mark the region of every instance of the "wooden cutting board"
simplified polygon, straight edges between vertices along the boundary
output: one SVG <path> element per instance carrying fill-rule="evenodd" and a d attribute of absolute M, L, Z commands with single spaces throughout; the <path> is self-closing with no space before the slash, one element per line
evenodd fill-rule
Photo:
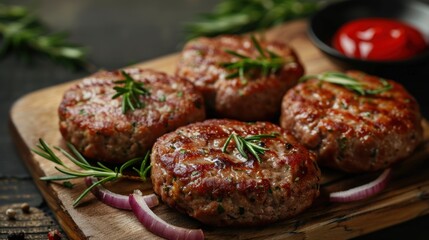
<path fill-rule="evenodd" d="M 366 200 L 353 203 L 329 203 L 326 197 L 328 192 L 335 191 L 366 182 L 376 177 L 376 175 L 347 175 L 323 168 L 323 178 L 322 193 L 313 206 L 302 214 L 296 217 L 260 228 L 218 228 L 205 226 L 196 221 L 169 208 L 162 204 L 154 209 L 159 216 L 169 222 L 179 226 L 194 228 L 202 228 L 207 239 L 254 239 L 259 238 L 282 239 L 345 239 L 365 234 L 377 230 L 429 213 L 429 160 L 429 144 L 426 142 L 408 159 L 394 168 L 393 177 L 389 185 L 381 194 Z M 71 82 L 36 91 L 23 97 L 15 103 L 10 113 L 12 133 L 20 153 L 33 177 L 35 182 L 67 234 L 72 239 L 154 239 L 155 235 L 145 230 L 131 212 L 114 209 L 95 200 L 92 195 L 87 196 L 79 207 L 73 209 L 72 202 L 83 190 L 85 186 L 81 180 L 72 181 L 76 184 L 72 190 L 57 184 L 40 181 L 41 176 L 57 174 L 52 163 L 31 153 L 30 149 L 35 147 L 40 137 L 52 145 L 64 146 L 58 127 L 57 109 L 64 91 L 75 82 Z M 306 33 L 307 23 L 303 21 L 296 21 L 269 30 L 266 34 L 266 38 L 287 42 L 296 49 L 308 73 L 314 73 L 339 69 L 329 61 L 310 43 Z M 140 67 L 151 68 L 170 73 L 174 72 L 177 54 L 136 65 Z M 128 194 L 132 189 L 139 188 L 151 193 L 151 185 L 127 180 L 110 187 L 115 191 Z M 425 140 L 429 140 L 429 126 L 424 122 Z"/>

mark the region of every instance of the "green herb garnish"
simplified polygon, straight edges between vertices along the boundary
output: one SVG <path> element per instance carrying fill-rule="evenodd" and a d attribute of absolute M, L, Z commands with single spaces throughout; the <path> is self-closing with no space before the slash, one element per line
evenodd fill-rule
<path fill-rule="evenodd" d="M 69 181 L 65 181 L 61 184 L 65 187 L 71 189 L 74 187 L 74 184 Z"/>
<path fill-rule="evenodd" d="M 142 162 L 141 163 L 140 168 L 138 169 L 134 167 L 133 166 L 133 170 L 137 172 L 142 180 L 143 181 L 145 182 L 147 180 L 147 176 L 151 168 L 149 157 L 150 156 L 150 152 L 148 151 L 145 156 Z M 132 161 L 131 159 L 130 161 Z"/>
<path fill-rule="evenodd" d="M 225 212 L 225 210 L 223 206 L 221 205 L 223 204 L 218 204 L 217 210 L 218 214 L 221 214 Z"/>
<path fill-rule="evenodd" d="M 50 34 L 42 23 L 26 8 L 19 6 L 9 6 L 0 4 L 0 37 L 2 40 L 0 50 L 0 58 L 5 56 L 10 53 L 14 53 L 27 60 L 33 55 L 36 54 L 46 56 L 54 61 L 73 68 L 82 68 L 86 63 L 86 53 L 83 48 L 67 42 L 65 33 L 58 33 Z"/>
<path fill-rule="evenodd" d="M 341 161 L 344 157 L 344 154 L 347 147 L 348 141 L 349 140 L 345 137 L 343 137 L 337 140 L 339 149 L 339 151 L 338 157 Z"/>
<path fill-rule="evenodd" d="M 261 144 L 260 140 L 263 138 L 274 138 L 278 136 L 280 134 L 276 133 L 267 134 L 255 135 L 251 135 L 246 137 L 242 137 L 234 133 L 232 133 L 227 139 L 224 144 L 222 150 L 222 152 L 226 153 L 227 151 L 226 150 L 228 145 L 232 139 L 234 139 L 236 146 L 237 149 L 242 156 L 247 159 L 249 158 L 245 150 L 249 151 L 258 161 L 258 162 L 262 162 L 259 156 L 265 153 L 265 151 L 269 150 L 268 148 L 264 148 Z"/>
<path fill-rule="evenodd" d="M 242 215 L 244 214 L 245 210 L 243 207 L 239 207 L 239 214 Z"/>
<path fill-rule="evenodd" d="M 270 27 L 286 21 L 302 17 L 306 17 L 317 10 L 320 4 L 318 1 L 310 0 L 222 0 L 215 8 L 213 12 L 202 15 L 199 21 L 189 24 L 185 27 L 188 33 L 188 38 L 193 38 L 201 36 L 214 36 L 222 34 L 236 34 L 249 32 Z"/>
<path fill-rule="evenodd" d="M 382 93 L 392 89 L 393 86 L 384 79 L 380 79 L 382 86 L 378 88 L 374 89 L 368 89 L 364 83 L 343 73 L 339 72 L 326 72 L 316 75 L 309 75 L 304 77 L 300 79 L 300 83 L 306 81 L 310 79 L 316 79 L 320 81 L 327 82 L 338 85 L 342 86 L 357 93 L 361 95 L 374 95 Z"/>
<path fill-rule="evenodd" d="M 124 177 L 123 170 L 139 162 L 142 162 L 141 166 L 139 170 L 135 169 L 139 174 L 142 180 L 145 181 L 150 168 L 147 164 L 148 152 L 143 161 L 142 158 L 135 158 L 126 162 L 118 168 L 116 167 L 113 169 L 107 167 L 98 161 L 96 166 L 92 166 L 77 150 L 71 143 L 66 143 L 69 149 L 73 155 L 72 155 L 60 147 L 53 147 L 59 151 L 73 163 L 80 168 L 79 170 L 73 169 L 65 164 L 53 151 L 49 145 L 43 140 L 39 138 L 39 145 L 37 145 L 38 149 L 32 149 L 33 152 L 42 157 L 60 166 L 54 166 L 59 171 L 65 175 L 47 176 L 39 178 L 45 181 L 60 181 L 78 178 L 91 177 L 95 177 L 99 180 L 89 187 L 74 201 L 73 206 L 77 205 L 83 197 L 87 195 L 91 189 L 103 183 L 116 180 Z"/>
<path fill-rule="evenodd" d="M 144 83 L 135 81 L 131 76 L 124 71 L 122 71 L 122 75 L 126 78 L 123 80 L 115 81 L 114 84 L 123 84 L 123 87 L 117 86 L 113 88 L 117 93 L 111 98 L 113 99 L 117 98 L 122 95 L 122 112 L 125 114 L 129 110 L 133 111 L 137 108 L 142 108 L 146 105 L 140 100 L 140 96 L 147 96 L 151 94 L 148 89 L 144 88 Z"/>
<path fill-rule="evenodd" d="M 161 95 L 163 96 L 160 96 L 158 100 L 161 102 L 165 102 L 166 100 L 166 95 Z"/>
<path fill-rule="evenodd" d="M 224 50 L 229 54 L 236 57 L 240 58 L 240 60 L 233 62 L 222 63 L 219 65 L 229 70 L 234 70 L 234 72 L 226 76 L 226 79 L 230 79 L 240 77 L 243 83 L 246 83 L 247 81 L 245 74 L 252 70 L 256 70 L 260 72 L 263 77 L 268 76 L 267 75 L 276 73 L 280 69 L 288 62 L 292 62 L 293 58 L 288 61 L 271 51 L 262 48 L 260 44 L 253 35 L 251 39 L 255 48 L 256 48 L 259 54 L 258 58 L 253 58 L 243 55 L 231 50 Z"/>

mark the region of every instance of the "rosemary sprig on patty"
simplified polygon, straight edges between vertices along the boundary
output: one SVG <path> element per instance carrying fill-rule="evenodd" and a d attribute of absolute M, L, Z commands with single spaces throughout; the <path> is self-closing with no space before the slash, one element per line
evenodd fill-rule
<path fill-rule="evenodd" d="M 374 95 L 382 93 L 392 89 L 393 86 L 385 80 L 380 78 L 380 81 L 382 85 L 381 87 L 374 89 L 368 89 L 364 83 L 343 73 L 339 72 L 326 72 L 319 74 L 315 75 L 311 75 L 305 76 L 300 79 L 300 83 L 312 79 L 316 79 L 320 81 L 328 82 L 334 84 L 342 86 L 357 93 L 361 95 Z"/>
<path fill-rule="evenodd" d="M 39 179 L 46 181 L 60 181 L 78 178 L 93 177 L 97 178 L 99 180 L 89 187 L 74 201 L 73 206 L 77 205 L 83 197 L 87 195 L 92 188 L 109 181 L 113 181 L 124 177 L 123 171 L 127 168 L 141 161 L 140 169 L 133 168 L 144 182 L 151 167 L 148 163 L 149 151 L 144 158 L 135 158 L 126 162 L 119 167 L 112 169 L 97 161 L 97 166 L 92 166 L 77 150 L 71 143 L 67 143 L 67 145 L 72 154 L 59 147 L 53 147 L 59 151 L 73 163 L 81 169 L 76 170 L 68 166 L 55 154 L 51 148 L 43 139 L 39 139 L 39 145 L 37 145 L 38 149 L 32 149 L 33 152 L 42 157 L 60 166 L 54 166 L 59 171 L 65 175 L 46 176 Z"/>
<path fill-rule="evenodd" d="M 233 70 L 234 72 L 226 76 L 226 79 L 230 79 L 234 78 L 239 77 L 243 83 L 247 82 L 245 75 L 253 70 L 259 71 L 263 77 L 267 76 L 275 73 L 284 66 L 287 62 L 293 62 L 293 59 L 288 60 L 281 57 L 275 53 L 266 49 L 263 49 L 260 44 L 254 36 L 251 36 L 251 39 L 255 48 L 256 48 L 259 54 L 258 58 L 253 58 L 241 54 L 232 50 L 225 50 L 225 52 L 233 56 L 240 58 L 240 60 L 233 62 L 225 62 L 220 64 L 220 66 L 228 70 Z"/>
<path fill-rule="evenodd" d="M 117 98 L 122 95 L 122 111 L 124 114 L 129 110 L 133 111 L 137 108 L 142 108 L 146 105 L 141 101 L 140 96 L 147 96 L 151 94 L 148 89 L 144 87 L 144 83 L 136 81 L 128 74 L 124 71 L 122 71 L 122 75 L 126 78 L 123 80 L 119 80 L 114 82 L 115 84 L 119 84 L 124 86 L 115 86 L 114 89 L 117 93 L 111 98 L 113 99 Z"/>
<path fill-rule="evenodd" d="M 226 153 L 227 151 L 226 152 L 227 147 L 233 138 L 236 144 L 236 147 L 239 152 L 244 158 L 248 159 L 249 157 L 245 150 L 249 151 L 258 161 L 259 162 L 261 162 L 260 156 L 258 155 L 262 155 L 269 149 L 262 146 L 261 142 L 260 142 L 262 138 L 274 138 L 278 136 L 279 135 L 278 133 L 264 134 L 256 135 L 252 135 L 245 137 L 240 136 L 234 133 L 232 133 L 227 139 L 224 144 L 222 148 L 222 152 Z"/>

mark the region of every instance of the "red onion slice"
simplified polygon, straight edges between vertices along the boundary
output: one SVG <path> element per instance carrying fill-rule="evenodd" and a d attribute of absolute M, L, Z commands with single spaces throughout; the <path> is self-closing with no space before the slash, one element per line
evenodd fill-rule
<path fill-rule="evenodd" d="M 204 239 L 204 235 L 202 229 L 188 229 L 175 226 L 169 224 L 157 216 L 148 206 L 146 198 L 152 198 L 151 195 L 146 196 L 142 196 L 138 194 L 134 193 L 129 196 L 129 201 L 132 209 L 134 213 L 138 219 L 143 225 L 148 230 L 156 235 L 167 239 L 196 240 Z"/>
<path fill-rule="evenodd" d="M 91 189 L 92 194 L 99 200 L 107 205 L 108 205 L 115 208 L 127 210 L 132 210 L 132 209 L 129 203 L 129 198 L 128 196 L 115 193 L 112 192 L 100 185 L 97 186 Z M 145 198 L 145 200 L 148 206 L 151 207 L 157 206 L 159 203 L 158 199 L 156 195 L 152 194 L 153 196 L 149 198 Z M 86 177 L 85 182 L 88 187 L 92 185 L 94 183 L 98 180 L 94 177 Z"/>
<path fill-rule="evenodd" d="M 330 193 L 330 202 L 349 202 L 361 200 L 367 198 L 376 194 L 383 190 L 386 186 L 389 178 L 391 174 L 391 168 L 385 170 L 378 178 L 373 181 L 368 183 L 348 190 L 337 192 Z"/>

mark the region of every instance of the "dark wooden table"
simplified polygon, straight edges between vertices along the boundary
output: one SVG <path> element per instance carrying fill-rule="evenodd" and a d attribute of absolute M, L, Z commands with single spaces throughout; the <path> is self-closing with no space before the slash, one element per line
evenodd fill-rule
<path fill-rule="evenodd" d="M 58 31 L 66 31 L 70 33 L 70 40 L 88 47 L 90 60 L 97 68 L 114 69 L 179 51 L 185 40 L 183 28 L 184 23 L 193 19 L 197 14 L 208 11 L 219 1 L 215 0 L 195 0 L 143 1 L 139 0 L 117 1 L 112 0 L 34 1 L 4 1 L 4 2 L 30 6 L 51 29 Z M 13 102 L 25 94 L 42 88 L 76 79 L 91 74 L 86 71 L 80 71 L 74 72 L 45 60 L 37 59 L 30 64 L 21 61 L 12 55 L 0 61 L 0 212 L 0 239 L 7 239 L 9 233 L 24 232 L 28 239 L 45 239 L 49 229 L 60 229 L 35 186 L 28 172 L 19 157 L 9 133 L 8 122 L 8 114 Z M 426 216 L 358 238 L 362 239 L 397 239 L 407 237 L 414 239 L 426 239 L 429 227 L 429 217 Z M 32 206 L 33 218 L 15 222 L 11 223 L 6 220 L 4 210 L 13 204 L 27 202 Z M 426 99 L 420 96 L 419 100 L 422 106 L 427 107 Z M 419 87 L 412 87 L 411 92 L 424 91 Z M 427 108 L 422 108 L 427 117 Z"/>

